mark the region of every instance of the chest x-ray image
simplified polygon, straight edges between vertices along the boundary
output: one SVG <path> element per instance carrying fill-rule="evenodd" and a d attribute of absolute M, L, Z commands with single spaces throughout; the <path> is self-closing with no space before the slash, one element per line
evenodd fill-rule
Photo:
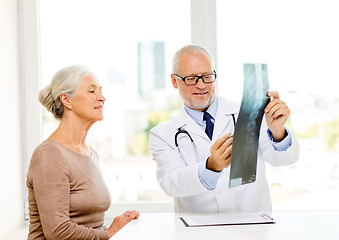
<path fill-rule="evenodd" d="M 258 148 L 258 143 L 260 128 L 264 112 L 264 109 L 269 102 L 269 98 L 267 94 L 269 88 L 267 68 L 267 64 L 244 64 L 244 87 L 241 105 L 239 115 L 237 121 L 233 139 L 232 153 L 229 187 L 234 187 L 254 182 L 256 179 L 257 156 Z"/>

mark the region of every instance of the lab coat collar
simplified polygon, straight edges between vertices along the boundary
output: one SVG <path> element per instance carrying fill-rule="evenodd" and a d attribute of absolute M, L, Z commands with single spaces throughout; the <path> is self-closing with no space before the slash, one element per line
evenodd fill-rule
<path fill-rule="evenodd" d="M 230 125 L 228 124 L 234 125 L 233 119 L 231 115 L 234 114 L 235 118 L 236 118 L 240 108 L 240 103 L 233 102 L 227 101 L 223 98 L 219 96 L 218 109 L 214 128 L 212 141 L 214 141 L 220 137 L 225 128 L 226 128 Z"/>
<path fill-rule="evenodd" d="M 239 110 L 240 104 L 232 102 L 227 101 L 219 95 L 218 98 L 218 107 L 213 134 L 212 142 L 213 142 L 217 139 L 228 124 L 233 124 L 233 120 L 229 121 L 231 114 L 236 114 Z M 200 126 L 187 114 L 186 110 L 182 107 L 178 115 L 173 118 L 173 123 L 175 128 L 181 128 L 186 130 L 192 135 L 196 134 L 205 138 L 209 141 L 211 141 Z"/>

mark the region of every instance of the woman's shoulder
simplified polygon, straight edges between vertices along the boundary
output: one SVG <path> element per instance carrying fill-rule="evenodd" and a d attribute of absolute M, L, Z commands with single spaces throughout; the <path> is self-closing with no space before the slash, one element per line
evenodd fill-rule
<path fill-rule="evenodd" d="M 58 144 L 50 140 L 46 140 L 40 144 L 34 151 L 29 165 L 28 176 L 37 174 L 37 173 L 41 174 L 42 171 L 46 173 L 52 173 L 69 172 L 69 164 L 66 159 L 64 155 L 63 150 Z"/>
<path fill-rule="evenodd" d="M 41 144 L 37 146 L 33 153 L 33 155 L 37 154 L 41 154 L 48 153 L 48 154 L 59 153 L 62 151 L 59 144 L 51 140 L 46 140 L 41 143 Z"/>
<path fill-rule="evenodd" d="M 49 140 L 45 140 L 38 146 L 37 146 L 32 155 L 31 163 L 32 162 L 39 162 L 43 161 L 43 162 L 47 161 L 52 162 L 56 160 L 62 161 L 64 155 L 64 151 L 61 145 L 53 141 Z"/>

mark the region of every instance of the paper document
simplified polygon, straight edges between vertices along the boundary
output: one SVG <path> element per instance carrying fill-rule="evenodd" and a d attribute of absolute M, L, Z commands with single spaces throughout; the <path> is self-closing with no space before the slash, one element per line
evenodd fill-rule
<path fill-rule="evenodd" d="M 181 221 L 185 224 L 186 227 L 213 226 L 228 225 L 237 225 L 260 224 L 265 224 L 276 223 L 268 214 L 252 213 L 246 214 L 222 214 L 208 215 L 204 215 L 184 216 L 180 217 Z"/>
<path fill-rule="evenodd" d="M 244 87 L 242 100 L 239 115 L 236 124 L 233 140 L 231 157 L 230 174 L 229 187 L 234 187 L 254 182 L 256 178 L 258 144 L 259 134 L 265 106 L 269 103 L 269 97 L 267 96 L 269 84 L 268 85 L 267 64 L 244 64 Z"/>

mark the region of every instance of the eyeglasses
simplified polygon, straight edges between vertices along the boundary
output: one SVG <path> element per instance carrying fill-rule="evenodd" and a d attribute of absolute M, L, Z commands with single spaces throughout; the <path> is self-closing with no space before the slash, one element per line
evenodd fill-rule
<path fill-rule="evenodd" d="M 176 74 L 172 74 L 176 77 L 180 79 L 185 82 L 185 84 L 189 86 L 194 85 L 196 85 L 199 81 L 200 78 L 204 83 L 213 83 L 216 79 L 217 76 L 215 71 L 214 69 L 213 74 L 208 74 L 197 76 L 199 75 L 193 76 L 181 77 Z"/>

